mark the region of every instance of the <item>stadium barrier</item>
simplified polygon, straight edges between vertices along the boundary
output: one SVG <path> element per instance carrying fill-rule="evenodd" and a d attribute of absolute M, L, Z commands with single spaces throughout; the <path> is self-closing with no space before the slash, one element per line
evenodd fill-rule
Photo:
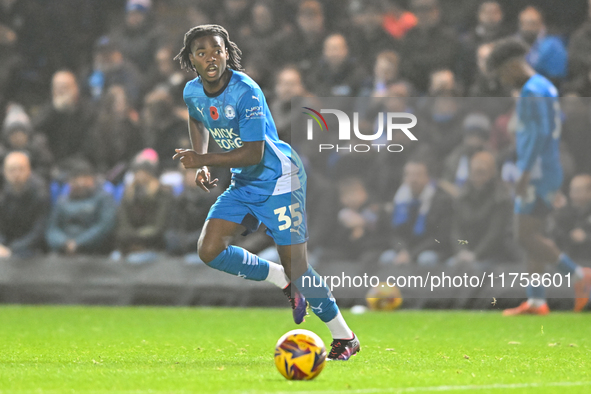
<path fill-rule="evenodd" d="M 0 302 L 16 304 L 78 304 L 101 305 L 153 305 L 186 306 L 287 307 L 287 302 L 281 292 L 266 282 L 258 283 L 231 276 L 209 268 L 202 264 L 186 264 L 182 258 L 164 257 L 152 263 L 137 265 L 112 261 L 102 257 L 86 256 L 70 257 L 49 256 L 28 260 L 0 260 Z M 400 289 L 404 300 L 403 307 L 415 309 L 497 309 L 510 305 L 524 298 L 525 289 L 504 287 L 491 288 L 486 279 L 483 286 L 463 286 L 445 289 L 443 294 L 431 295 L 428 290 L 410 286 Z M 419 267 L 377 267 L 373 269 L 347 262 L 322 263 L 321 270 L 327 275 L 361 275 L 368 274 L 383 278 L 393 275 L 409 277 L 414 276 L 440 275 L 443 270 L 446 275 L 464 275 L 466 270 L 438 269 L 427 270 Z M 341 288 L 332 290 L 340 305 L 345 308 L 364 303 L 365 287 L 353 292 Z M 557 293 L 557 289 L 549 289 L 551 309 L 572 309 L 572 299 Z M 523 267 L 513 265 L 494 267 L 495 274 L 518 271 Z"/>

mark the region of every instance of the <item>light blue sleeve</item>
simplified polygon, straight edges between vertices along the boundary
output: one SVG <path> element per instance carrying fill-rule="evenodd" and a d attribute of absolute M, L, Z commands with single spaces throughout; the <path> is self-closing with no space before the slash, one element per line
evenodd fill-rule
<path fill-rule="evenodd" d="M 191 101 L 191 95 L 189 94 L 191 89 L 191 85 L 189 85 L 190 81 L 185 87 L 183 93 L 183 99 L 188 109 L 189 114 L 191 118 L 200 122 L 203 122 L 203 119 L 201 118 L 199 113 Z"/>
<path fill-rule="evenodd" d="M 267 115 L 265 98 L 261 90 L 249 86 L 241 96 L 238 101 L 238 109 L 240 137 L 243 142 L 264 141 L 266 129 Z"/>
<path fill-rule="evenodd" d="M 523 125 L 523 129 L 518 136 L 517 146 L 518 166 L 521 171 L 530 171 L 543 150 L 544 144 L 547 139 L 552 133 L 552 127 L 553 117 L 549 108 L 552 108 L 551 98 L 526 96 L 521 98 L 521 121 Z"/>

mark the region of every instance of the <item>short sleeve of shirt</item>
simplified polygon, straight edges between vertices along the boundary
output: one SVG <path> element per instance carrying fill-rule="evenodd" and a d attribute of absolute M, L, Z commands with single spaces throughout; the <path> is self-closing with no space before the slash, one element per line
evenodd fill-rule
<path fill-rule="evenodd" d="M 238 104 L 239 123 L 240 135 L 241 140 L 245 142 L 261 141 L 265 141 L 266 124 L 267 120 L 266 115 L 264 97 L 261 90 L 251 87 L 247 87 L 239 99 Z"/>
<path fill-rule="evenodd" d="M 183 91 L 183 99 L 188 109 L 190 117 L 200 122 L 203 122 L 203 120 L 192 101 L 191 98 L 195 89 L 192 81 L 188 82 Z"/>
<path fill-rule="evenodd" d="M 192 105 L 189 99 L 186 98 L 188 97 L 184 97 L 184 99 L 186 106 L 187 106 L 190 117 L 194 119 L 195 120 L 202 122 L 204 120 L 199 116 L 200 114 L 199 113 L 194 106 L 195 105 Z"/>

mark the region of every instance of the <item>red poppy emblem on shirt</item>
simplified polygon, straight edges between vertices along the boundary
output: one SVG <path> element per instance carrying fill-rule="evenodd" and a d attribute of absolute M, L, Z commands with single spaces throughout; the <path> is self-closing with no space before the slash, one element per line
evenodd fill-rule
<path fill-rule="evenodd" d="M 210 106 L 210 115 L 213 120 L 218 120 L 219 116 L 219 114 L 217 108 L 214 106 Z"/>

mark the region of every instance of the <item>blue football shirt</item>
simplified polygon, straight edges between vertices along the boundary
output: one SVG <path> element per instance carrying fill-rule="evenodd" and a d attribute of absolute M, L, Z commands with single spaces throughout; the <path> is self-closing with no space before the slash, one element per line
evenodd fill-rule
<path fill-rule="evenodd" d="M 218 94 L 212 95 L 205 92 L 200 77 L 196 78 L 186 84 L 183 95 L 191 117 L 197 121 L 202 123 L 216 143 L 226 152 L 241 147 L 243 142 L 265 141 L 263 158 L 258 164 L 239 168 L 232 168 L 232 185 L 254 193 L 268 195 L 279 195 L 299 189 L 306 179 L 304 168 L 296 152 L 286 143 L 278 138 L 277 130 L 263 93 L 257 83 L 244 73 L 232 70 L 232 75 L 226 87 Z"/>
<path fill-rule="evenodd" d="M 563 177 L 559 151 L 561 130 L 561 113 L 557 89 L 549 80 L 537 73 L 529 79 L 523 87 L 516 108 L 518 120 L 516 134 L 517 167 L 522 171 L 530 171 L 531 183 L 535 185 L 539 195 L 550 191 L 559 189 L 562 183 Z"/>

